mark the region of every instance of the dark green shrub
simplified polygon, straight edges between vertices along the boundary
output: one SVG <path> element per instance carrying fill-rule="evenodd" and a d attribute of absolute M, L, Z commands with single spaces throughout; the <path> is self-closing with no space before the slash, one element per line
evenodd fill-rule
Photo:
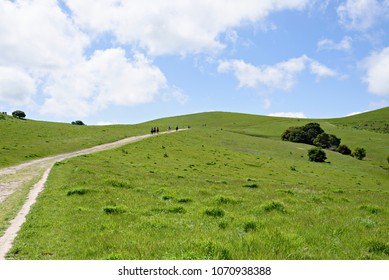
<path fill-rule="evenodd" d="M 308 150 L 308 156 L 310 161 L 317 162 L 323 162 L 327 159 L 326 154 L 321 148 L 317 147 Z"/>
<path fill-rule="evenodd" d="M 318 123 L 309 123 L 301 127 L 291 127 L 286 130 L 281 136 L 282 140 L 284 141 L 288 141 L 302 143 L 308 144 L 312 145 L 314 140 L 319 134 L 324 133 L 324 131 L 320 126 Z"/>
<path fill-rule="evenodd" d="M 364 148 L 360 148 L 358 147 L 351 153 L 351 157 L 352 156 L 358 159 L 359 160 L 361 160 L 366 157 L 366 150 Z"/>
<path fill-rule="evenodd" d="M 107 214 L 121 214 L 126 212 L 127 210 L 127 208 L 123 206 L 107 206 L 103 208 L 104 212 Z"/>
<path fill-rule="evenodd" d="M 255 222 L 245 222 L 243 225 L 243 229 L 245 232 L 254 231 L 256 230 L 257 226 Z"/>
<path fill-rule="evenodd" d="M 224 210 L 219 208 L 213 208 L 211 209 L 206 209 L 204 213 L 208 216 L 215 217 L 223 217 L 225 214 Z"/>
<path fill-rule="evenodd" d="M 371 253 L 382 254 L 389 255 L 389 243 L 385 243 L 381 241 L 374 240 L 369 242 L 369 252 Z"/>
<path fill-rule="evenodd" d="M 324 133 L 324 131 L 320 126 L 318 123 L 309 123 L 305 125 L 302 128 L 306 135 L 306 142 L 303 143 L 309 144 L 313 144 L 314 139 L 319 135 L 323 133 Z"/>
<path fill-rule="evenodd" d="M 316 146 L 323 148 L 328 148 L 329 144 L 329 135 L 326 133 L 321 133 L 314 139 L 313 144 Z"/>
<path fill-rule="evenodd" d="M 327 148 L 336 149 L 339 145 L 341 141 L 342 140 L 338 138 L 334 135 L 325 133 L 321 133 L 313 140 L 313 144 L 316 146 L 323 148 Z"/>
<path fill-rule="evenodd" d="M 347 147 L 349 146 L 343 145 L 339 145 L 336 151 L 344 155 L 351 155 L 351 150 Z"/>
<path fill-rule="evenodd" d="M 218 226 L 220 229 L 226 229 L 228 225 L 228 222 L 224 221 L 223 221 L 219 223 Z"/>
<path fill-rule="evenodd" d="M 76 195 L 83 195 L 87 193 L 88 192 L 90 191 L 86 189 L 72 189 L 74 190 L 70 190 L 67 192 L 67 196 Z"/>
<path fill-rule="evenodd" d="M 23 111 L 19 110 L 15 110 L 17 111 L 12 112 L 12 116 L 16 118 L 23 119 L 27 116 L 26 115 Z"/>
<path fill-rule="evenodd" d="M 258 185 L 256 184 L 245 184 L 247 185 L 243 185 L 243 187 L 248 188 L 258 188 Z"/>
<path fill-rule="evenodd" d="M 283 141 L 287 141 L 299 143 L 307 143 L 307 134 L 304 132 L 302 127 L 290 127 L 283 133 L 281 137 Z"/>
<path fill-rule="evenodd" d="M 186 203 L 194 201 L 190 198 L 181 198 L 176 200 L 178 201 L 176 202 L 181 203 Z"/>
<path fill-rule="evenodd" d="M 168 209 L 167 212 L 168 213 L 178 214 L 182 214 L 186 213 L 186 210 L 182 207 L 173 207 L 175 208 Z"/>
<path fill-rule="evenodd" d="M 80 120 L 76 120 L 78 121 L 74 121 L 70 124 L 75 125 L 86 125 Z"/>

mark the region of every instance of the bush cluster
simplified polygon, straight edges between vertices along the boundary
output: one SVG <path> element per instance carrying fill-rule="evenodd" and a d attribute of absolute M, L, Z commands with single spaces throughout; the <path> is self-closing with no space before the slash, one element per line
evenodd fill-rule
<path fill-rule="evenodd" d="M 360 160 L 361 160 L 366 156 L 366 152 L 364 148 L 357 148 L 352 152 L 347 146 L 343 144 L 341 146 L 341 139 L 336 136 L 332 134 L 328 134 L 322 129 L 318 123 L 309 123 L 305 125 L 298 127 L 290 127 L 284 131 L 280 138 L 284 141 L 288 141 L 307 144 L 316 146 L 317 148 L 310 149 L 308 153 L 309 160 L 319 162 L 324 162 L 326 158 L 326 153 L 321 149 L 327 149 L 338 152 L 345 155 L 350 155 Z"/>
<path fill-rule="evenodd" d="M 341 140 L 334 135 L 325 133 L 318 123 L 309 123 L 305 125 L 300 127 L 290 127 L 283 133 L 281 137 L 283 141 L 289 141 L 293 142 L 309 144 L 310 145 L 314 145 L 318 147 L 335 150 L 340 144 Z"/>

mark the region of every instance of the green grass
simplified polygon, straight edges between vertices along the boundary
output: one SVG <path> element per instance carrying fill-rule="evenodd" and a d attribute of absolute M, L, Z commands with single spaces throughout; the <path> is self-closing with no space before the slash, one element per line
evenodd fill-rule
<path fill-rule="evenodd" d="M 30 120 L 23 120 L 0 114 L 4 118 L 0 120 L 0 129 L 1 133 L 0 146 L 0 168 L 48 156 L 74 151 L 122 139 L 131 136 L 147 134 L 152 126 L 160 126 L 162 132 L 169 126 L 166 122 L 158 120 L 135 125 L 119 125 L 97 126 L 81 126 L 62 123 L 46 122 Z M 188 124 L 180 124 L 181 127 Z M 127 152 L 123 149 L 123 153 Z"/>
<path fill-rule="evenodd" d="M 162 125 L 180 123 L 190 124 L 193 128 L 187 131 L 150 138 L 117 149 L 70 159 L 54 167 L 47 184 L 27 218 L 7 258 L 12 259 L 389 259 L 388 247 L 389 233 L 389 179 L 386 158 L 389 151 L 389 134 L 354 128 L 353 119 L 317 120 L 325 130 L 342 138 L 342 142 L 352 148 L 358 145 L 367 149 L 367 158 L 361 161 L 328 150 L 326 163 L 309 162 L 307 156 L 308 145 L 281 141 L 280 134 L 289 126 L 305 124 L 311 120 L 276 118 L 215 112 L 154 121 Z M 365 114 L 364 118 L 373 121 L 377 113 Z M 387 107 L 379 116 L 387 114 Z"/>

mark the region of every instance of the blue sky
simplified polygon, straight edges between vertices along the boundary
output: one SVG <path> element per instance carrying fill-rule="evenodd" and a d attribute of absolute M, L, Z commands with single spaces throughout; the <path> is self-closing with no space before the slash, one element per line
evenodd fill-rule
<path fill-rule="evenodd" d="M 254 114 L 318 118 L 337 117 L 389 106 L 389 0 L 288 0 L 263 1 L 247 0 L 180 0 L 121 1 L 117 0 L 42 0 L 16 1 L 0 0 L 0 111 L 10 112 L 21 108 L 32 119 L 69 122 L 80 119 L 90 124 L 137 123 L 161 117 L 209 111 L 228 111 Z"/>

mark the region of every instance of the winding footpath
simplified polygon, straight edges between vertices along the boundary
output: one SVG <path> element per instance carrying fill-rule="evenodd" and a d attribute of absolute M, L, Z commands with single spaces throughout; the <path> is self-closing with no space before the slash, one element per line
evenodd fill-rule
<path fill-rule="evenodd" d="M 147 135 L 135 136 L 123 139 L 118 141 L 89 148 L 78 151 L 52 156 L 24 163 L 14 166 L 0 169 L 0 177 L 11 176 L 11 180 L 4 181 L 0 180 L 0 204 L 19 187 L 24 184 L 32 180 L 38 176 L 41 176 L 38 182 L 33 185 L 23 206 L 14 219 L 10 222 L 10 226 L 0 238 L 0 260 L 4 260 L 7 253 L 11 248 L 14 240 L 23 223 L 24 223 L 32 205 L 34 204 L 39 194 L 43 189 L 51 170 L 55 163 L 74 157 L 115 148 L 153 136 L 154 135 L 149 134 Z M 163 134 L 175 132 L 174 130 L 166 132 L 158 133 Z"/>

